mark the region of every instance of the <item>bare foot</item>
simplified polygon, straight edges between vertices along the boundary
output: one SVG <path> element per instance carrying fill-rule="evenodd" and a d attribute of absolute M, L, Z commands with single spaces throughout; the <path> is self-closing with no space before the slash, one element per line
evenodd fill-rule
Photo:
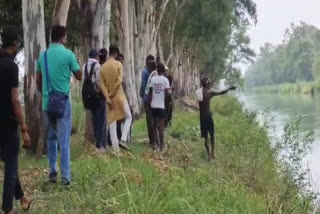
<path fill-rule="evenodd" d="M 211 157 L 212 160 L 215 160 L 215 154 L 216 153 L 212 152 Z"/>
<path fill-rule="evenodd" d="M 32 199 L 28 199 L 27 197 L 22 197 L 20 200 L 21 206 L 24 211 L 30 210 L 29 209 L 32 202 Z"/>

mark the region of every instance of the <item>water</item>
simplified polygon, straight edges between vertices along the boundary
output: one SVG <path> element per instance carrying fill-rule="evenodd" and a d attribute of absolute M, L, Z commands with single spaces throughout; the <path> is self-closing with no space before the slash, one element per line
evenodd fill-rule
<path fill-rule="evenodd" d="M 245 103 L 246 107 L 260 111 L 266 110 L 270 111 L 270 117 L 273 117 L 272 124 L 274 128 L 275 135 L 280 136 L 283 132 L 283 128 L 288 122 L 292 120 L 296 120 L 301 116 L 301 120 L 300 127 L 302 132 L 314 131 L 315 135 L 315 140 L 313 144 L 311 149 L 311 153 L 307 155 L 306 159 L 304 161 L 305 167 L 309 167 L 311 171 L 312 185 L 318 189 L 320 186 L 320 96 L 294 95 L 277 95 L 255 94 L 243 94 L 239 96 L 240 100 Z"/>

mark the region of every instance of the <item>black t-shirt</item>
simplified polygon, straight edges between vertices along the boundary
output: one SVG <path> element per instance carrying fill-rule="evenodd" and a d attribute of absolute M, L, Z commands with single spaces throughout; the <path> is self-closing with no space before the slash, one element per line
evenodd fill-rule
<path fill-rule="evenodd" d="M 13 108 L 11 96 L 11 89 L 13 88 L 17 88 L 19 84 L 18 77 L 19 69 L 17 65 L 14 61 L 14 58 L 7 53 L 0 49 L 0 126 L 13 127 L 17 127 L 18 123 L 14 113 Z"/>

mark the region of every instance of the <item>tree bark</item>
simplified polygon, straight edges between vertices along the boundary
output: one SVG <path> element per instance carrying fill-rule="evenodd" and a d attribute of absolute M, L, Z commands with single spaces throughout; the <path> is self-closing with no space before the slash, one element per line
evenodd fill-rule
<path fill-rule="evenodd" d="M 134 51 L 133 49 L 134 45 L 132 44 L 130 45 L 131 41 L 133 44 L 133 39 L 129 36 L 134 36 L 130 34 L 129 19 L 129 12 L 131 15 L 134 11 L 129 11 L 129 5 L 128 0 L 115 0 L 114 2 L 115 4 L 117 20 L 117 31 L 119 35 L 120 45 L 120 50 L 123 54 L 125 59 L 124 62 L 124 74 L 125 90 L 128 101 L 133 111 L 134 115 L 139 115 L 139 105 L 136 86 L 135 81 L 134 62 L 133 57 Z M 133 32 L 133 28 L 131 31 Z"/>
<path fill-rule="evenodd" d="M 37 91 L 36 82 L 36 62 L 39 56 L 40 52 L 45 50 L 46 47 L 45 36 L 44 7 L 43 0 L 29 0 L 27 1 L 22 1 L 23 24 L 24 32 L 24 50 L 25 60 L 24 64 L 25 68 L 24 87 L 24 95 L 26 122 L 28 127 L 32 145 L 30 149 L 32 152 L 36 152 L 39 143 L 41 114 L 41 94 Z"/>
<path fill-rule="evenodd" d="M 107 48 L 109 47 L 109 30 L 110 26 L 111 4 L 111 0 L 96 0 L 84 1 L 78 0 L 74 2 L 77 9 L 82 20 L 85 25 L 83 30 L 83 41 L 85 41 L 85 47 L 87 44 L 86 50 L 93 49 L 99 50 L 104 47 Z M 90 111 L 86 111 L 86 115 L 85 138 L 89 141 L 94 143 L 94 138 L 91 115 Z M 87 52 L 89 51 L 84 51 L 85 58 L 87 59 Z"/>
<path fill-rule="evenodd" d="M 52 25 L 57 25 L 66 26 L 67 24 L 68 13 L 70 5 L 70 0 L 55 0 L 55 5 L 53 13 Z"/>

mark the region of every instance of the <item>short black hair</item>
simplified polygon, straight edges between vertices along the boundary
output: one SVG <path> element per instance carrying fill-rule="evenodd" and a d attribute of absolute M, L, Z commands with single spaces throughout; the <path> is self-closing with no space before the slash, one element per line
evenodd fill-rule
<path fill-rule="evenodd" d="M 119 54 L 119 48 L 115 45 L 110 45 L 109 50 L 109 55 Z"/>
<path fill-rule="evenodd" d="M 20 42 L 21 39 L 19 35 L 18 36 L 18 31 L 15 27 L 11 26 L 9 27 L 7 27 L 1 31 L 1 35 L 2 47 L 5 48 L 9 47 L 13 45 L 17 42 Z"/>
<path fill-rule="evenodd" d="M 121 59 L 125 60 L 124 59 L 124 55 L 121 53 L 120 52 L 118 58 Z"/>
<path fill-rule="evenodd" d="M 201 83 L 202 87 L 208 86 L 207 85 L 209 82 L 209 78 L 207 77 L 205 77 L 201 79 Z"/>
<path fill-rule="evenodd" d="M 55 42 L 59 42 L 61 38 L 65 37 L 66 35 L 66 27 L 58 25 L 56 25 L 52 27 L 51 32 L 51 41 L 57 43 Z"/>
<path fill-rule="evenodd" d="M 155 60 L 155 57 L 152 55 L 148 55 L 146 59 L 146 61 L 153 60 Z"/>
<path fill-rule="evenodd" d="M 99 55 L 102 56 L 103 56 L 107 57 L 108 53 L 108 52 L 106 48 L 103 48 L 99 50 Z"/>
<path fill-rule="evenodd" d="M 161 63 L 160 62 L 157 66 L 157 70 L 159 74 L 161 74 L 165 73 L 165 66 Z"/>
<path fill-rule="evenodd" d="M 106 48 L 103 48 L 99 50 L 99 60 L 101 64 L 105 62 L 107 58 L 108 52 Z"/>

